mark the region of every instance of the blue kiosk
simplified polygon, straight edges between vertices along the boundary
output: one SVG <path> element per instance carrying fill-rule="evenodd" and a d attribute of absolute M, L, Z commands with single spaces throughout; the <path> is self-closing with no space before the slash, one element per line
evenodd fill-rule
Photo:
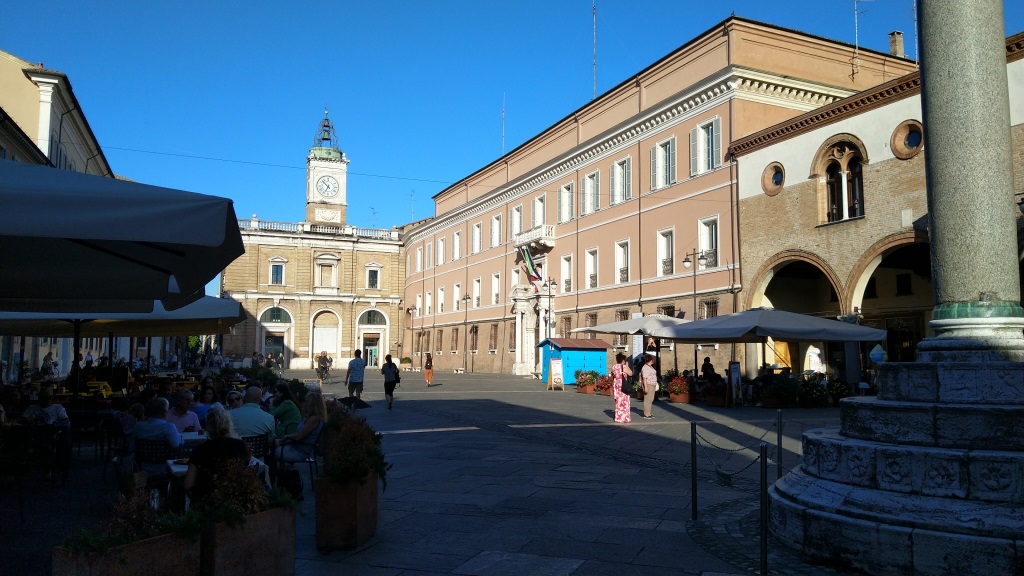
<path fill-rule="evenodd" d="M 537 347 L 542 349 L 542 357 L 541 380 L 547 383 L 549 388 L 566 384 L 575 384 L 575 371 L 580 370 L 594 370 L 600 375 L 607 375 L 608 363 L 608 351 L 612 346 L 601 340 L 587 339 L 548 338 L 539 343 Z M 553 359 L 555 363 L 555 371 L 551 369 Z"/>

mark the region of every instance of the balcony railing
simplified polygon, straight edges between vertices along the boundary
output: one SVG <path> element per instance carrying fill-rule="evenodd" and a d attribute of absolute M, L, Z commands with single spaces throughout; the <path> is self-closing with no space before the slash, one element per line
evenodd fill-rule
<path fill-rule="evenodd" d="M 496 293 L 494 294 L 493 295 L 493 304 L 497 305 L 500 304 L 500 295 Z"/>
<path fill-rule="evenodd" d="M 628 267 L 619 268 L 619 282 L 622 283 L 628 282 L 629 278 L 629 271 Z"/>
<path fill-rule="evenodd" d="M 392 229 L 378 229 L 318 224 L 265 221 L 253 218 L 249 219 L 238 219 L 239 228 L 244 231 L 259 231 L 326 234 L 333 235 L 350 236 L 380 240 L 400 240 L 400 234 L 398 230 Z"/>
<path fill-rule="evenodd" d="M 703 250 L 702 255 L 707 259 L 707 263 L 705 264 L 705 268 L 710 268 L 717 267 L 718 265 L 717 250 L 712 249 L 710 250 Z"/>
<path fill-rule="evenodd" d="M 597 286 L 597 275 L 598 274 L 594 273 L 589 275 L 589 288 L 596 288 Z"/>
<path fill-rule="evenodd" d="M 514 243 L 516 247 L 525 246 L 523 245 L 553 247 L 555 244 L 554 225 L 539 225 L 539 226 L 523 232 L 515 236 Z"/>
<path fill-rule="evenodd" d="M 571 279 L 565 279 L 564 282 L 564 292 L 569 292 L 571 291 L 572 283 Z"/>
<path fill-rule="evenodd" d="M 476 296 L 474 299 L 474 306 L 476 307 L 480 307 L 481 303 L 481 298 L 480 296 Z"/>
<path fill-rule="evenodd" d="M 674 270 L 674 264 L 672 258 L 663 258 L 662 261 L 662 275 L 668 275 L 673 274 Z"/>

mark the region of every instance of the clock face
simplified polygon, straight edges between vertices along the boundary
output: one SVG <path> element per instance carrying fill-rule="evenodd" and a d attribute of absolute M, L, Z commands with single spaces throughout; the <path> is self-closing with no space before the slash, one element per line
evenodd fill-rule
<path fill-rule="evenodd" d="M 317 183 L 317 190 L 320 195 L 328 198 L 336 196 L 339 190 L 339 186 L 337 180 L 330 176 L 324 176 L 319 179 Z"/>

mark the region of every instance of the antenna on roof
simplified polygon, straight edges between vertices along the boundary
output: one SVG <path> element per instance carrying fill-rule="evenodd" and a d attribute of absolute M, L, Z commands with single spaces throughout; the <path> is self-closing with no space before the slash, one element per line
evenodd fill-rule
<path fill-rule="evenodd" d="M 593 98 L 596 99 L 597 87 L 597 32 L 596 23 L 597 19 L 596 0 L 593 0 L 592 10 L 593 18 Z"/>
<path fill-rule="evenodd" d="M 859 2 L 873 1 L 871 0 L 853 0 L 854 8 L 855 36 L 855 47 L 852 68 L 851 78 L 855 76 L 860 70 L 859 49 L 859 15 L 862 13 L 859 9 Z"/>

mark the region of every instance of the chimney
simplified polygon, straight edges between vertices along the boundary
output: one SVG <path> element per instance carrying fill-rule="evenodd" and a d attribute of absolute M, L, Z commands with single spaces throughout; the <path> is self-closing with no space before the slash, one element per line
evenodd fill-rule
<path fill-rule="evenodd" d="M 899 31 L 894 31 L 889 33 L 889 38 L 890 54 L 895 57 L 901 58 L 905 58 L 906 56 L 904 49 L 903 33 Z"/>

